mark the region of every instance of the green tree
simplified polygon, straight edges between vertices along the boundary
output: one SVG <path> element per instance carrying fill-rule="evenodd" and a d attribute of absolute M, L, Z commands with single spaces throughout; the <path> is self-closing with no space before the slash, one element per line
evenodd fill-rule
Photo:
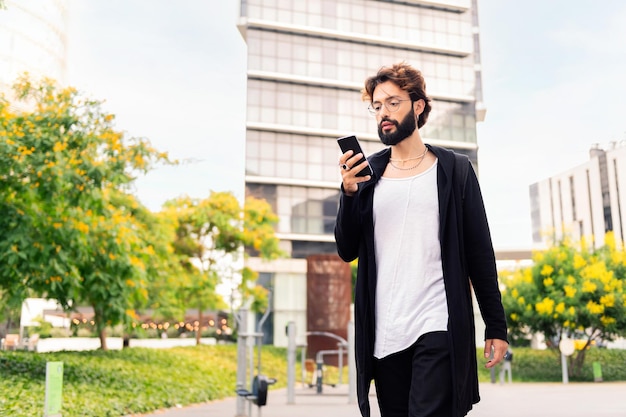
<path fill-rule="evenodd" d="M 509 328 L 513 336 L 519 336 L 530 333 L 539 333 L 543 334 L 549 347 L 556 350 L 561 339 L 566 337 L 586 340 L 575 356 L 570 358 L 572 376 L 578 375 L 584 362 L 586 350 L 595 342 L 602 340 L 613 340 L 616 336 L 626 336 L 626 252 L 622 243 L 616 245 L 613 233 L 607 233 L 604 246 L 599 249 L 589 250 L 583 240 L 578 247 L 568 240 L 564 240 L 544 251 L 534 253 L 534 266 L 518 270 L 501 280 L 507 288 L 503 292 L 503 302 L 507 316 Z"/>
<path fill-rule="evenodd" d="M 167 155 L 154 150 L 146 139 L 128 138 L 113 128 L 114 116 L 103 111 L 100 102 L 83 98 L 73 88 L 60 88 L 50 79 L 37 84 L 23 76 L 14 86 L 16 95 L 27 110 L 13 111 L 4 97 L 0 102 L 0 285 L 9 299 L 25 299 L 28 288 L 43 297 L 57 299 L 65 309 L 85 303 L 93 307 L 102 349 L 106 349 L 105 327 L 127 321 L 134 306 L 146 302 L 148 274 L 157 258 L 147 231 L 152 220 L 148 212 L 129 192 L 136 175 L 147 172 L 158 161 L 168 162 Z"/>
<path fill-rule="evenodd" d="M 176 217 L 178 222 L 174 247 L 187 274 L 183 286 L 183 297 L 198 309 L 198 322 L 202 324 L 202 311 L 206 309 L 218 309 L 227 306 L 215 290 L 219 283 L 232 278 L 240 272 L 242 279 L 238 287 L 244 297 L 255 296 L 256 304 L 261 309 L 266 293 L 260 288 L 247 285 L 256 279 L 256 273 L 246 268 L 239 267 L 244 245 L 250 247 L 266 259 L 279 256 L 278 241 L 274 234 L 274 225 L 278 219 L 267 202 L 249 197 L 243 207 L 231 192 L 212 192 L 207 199 L 198 199 L 182 197 L 167 202 L 163 209 Z M 197 343 L 200 343 L 201 327 L 196 330 Z"/>

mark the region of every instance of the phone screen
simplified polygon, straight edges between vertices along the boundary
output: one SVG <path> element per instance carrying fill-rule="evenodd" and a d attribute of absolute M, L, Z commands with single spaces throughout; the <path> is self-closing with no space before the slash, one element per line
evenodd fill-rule
<path fill-rule="evenodd" d="M 352 135 L 353 136 L 348 136 L 337 139 L 339 146 L 343 153 L 347 152 L 349 150 L 353 150 L 355 155 L 359 153 L 363 153 L 363 157 L 354 165 L 358 165 L 366 160 L 365 154 L 362 149 L 356 137 Z M 365 176 L 374 174 L 371 168 L 369 165 L 355 175 L 357 176 Z"/>

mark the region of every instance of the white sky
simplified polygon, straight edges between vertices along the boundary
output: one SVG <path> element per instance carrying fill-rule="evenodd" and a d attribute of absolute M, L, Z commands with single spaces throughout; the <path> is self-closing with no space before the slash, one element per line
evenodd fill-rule
<path fill-rule="evenodd" d="M 237 1 L 100 0 L 70 0 L 71 17 L 69 63 L 69 83 L 94 98 L 105 100 L 105 109 L 117 115 L 118 127 L 130 135 L 149 138 L 154 147 L 190 164 L 159 168 L 137 182 L 137 193 L 142 202 L 157 211 L 165 200 L 184 194 L 203 198 L 211 191 L 232 191 L 240 199 L 244 192 L 245 86 L 246 55 L 245 44 L 237 29 Z M 480 180 L 496 249 L 531 247 L 531 229 L 528 190 L 530 184 L 585 162 L 592 144 L 626 140 L 626 3 L 622 0 L 479 0 L 483 85 L 488 117 L 478 128 Z"/>

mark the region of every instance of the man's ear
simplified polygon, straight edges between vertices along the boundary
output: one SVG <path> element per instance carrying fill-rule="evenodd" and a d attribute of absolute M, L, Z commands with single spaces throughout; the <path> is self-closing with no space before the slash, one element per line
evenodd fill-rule
<path fill-rule="evenodd" d="M 419 99 L 419 100 L 413 102 L 414 111 L 416 115 L 420 115 L 424 110 L 425 104 L 423 99 Z"/>

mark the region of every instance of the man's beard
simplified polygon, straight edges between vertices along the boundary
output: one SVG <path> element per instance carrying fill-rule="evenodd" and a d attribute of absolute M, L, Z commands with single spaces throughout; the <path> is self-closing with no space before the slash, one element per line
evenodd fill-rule
<path fill-rule="evenodd" d="M 416 128 L 416 118 L 414 113 L 411 110 L 399 124 L 396 120 L 388 119 L 389 118 L 382 119 L 378 126 L 378 132 L 381 142 L 386 145 L 396 145 L 411 135 L 412 135 Z M 396 131 L 388 134 L 383 133 L 382 126 L 382 122 L 392 122 L 396 127 Z"/>

